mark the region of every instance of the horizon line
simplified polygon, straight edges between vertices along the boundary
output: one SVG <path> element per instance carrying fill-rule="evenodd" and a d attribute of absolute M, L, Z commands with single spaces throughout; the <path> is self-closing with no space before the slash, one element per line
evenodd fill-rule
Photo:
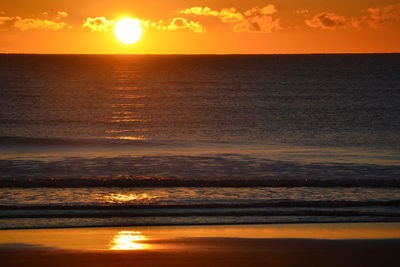
<path fill-rule="evenodd" d="M 0 55 L 89 55 L 122 56 L 235 56 L 235 55 L 239 56 L 243 55 L 250 56 L 255 56 L 278 55 L 372 55 L 395 54 L 400 54 L 400 52 L 339 52 L 317 53 L 247 53 L 187 53 L 133 53 L 129 54 L 119 53 L 27 53 L 9 52 L 11 53 L 5 52 L 0 52 Z"/>

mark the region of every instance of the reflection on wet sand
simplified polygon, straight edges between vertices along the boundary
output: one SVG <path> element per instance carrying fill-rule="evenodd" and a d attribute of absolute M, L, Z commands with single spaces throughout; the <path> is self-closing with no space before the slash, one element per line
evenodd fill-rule
<path fill-rule="evenodd" d="M 68 250 L 144 250 L 187 249 L 188 238 L 218 238 L 254 239 L 304 239 L 345 240 L 351 239 L 355 240 L 376 239 L 400 239 L 400 223 L 333 223 L 331 224 L 295 224 L 259 225 L 183 226 L 121 227 L 99 228 L 80 228 L 46 229 L 2 230 L 0 234 L 0 243 L 3 247 L 18 244 L 46 247 Z"/>
<path fill-rule="evenodd" d="M 111 139 L 126 140 L 147 140 L 147 138 L 140 136 L 135 137 L 133 136 L 118 136 L 114 137 L 108 137 L 105 139 Z"/>
<path fill-rule="evenodd" d="M 138 231 L 121 231 L 116 235 L 114 236 L 110 249 L 113 250 L 137 250 L 150 249 L 151 245 L 139 243 L 142 241 L 146 240 L 145 236 L 140 232 Z"/>

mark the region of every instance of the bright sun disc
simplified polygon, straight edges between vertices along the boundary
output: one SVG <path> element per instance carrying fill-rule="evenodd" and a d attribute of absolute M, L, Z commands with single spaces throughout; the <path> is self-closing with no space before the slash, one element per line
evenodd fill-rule
<path fill-rule="evenodd" d="M 115 33 L 116 38 L 121 42 L 125 44 L 132 44 L 137 42 L 141 37 L 142 33 L 142 29 L 140 25 L 140 23 L 138 19 L 125 18 L 120 20 L 116 23 L 114 31 Z"/>

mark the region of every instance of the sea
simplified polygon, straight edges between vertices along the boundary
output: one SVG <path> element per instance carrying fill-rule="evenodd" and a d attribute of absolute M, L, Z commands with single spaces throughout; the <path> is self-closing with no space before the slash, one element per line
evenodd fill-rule
<path fill-rule="evenodd" d="M 400 222 L 400 54 L 258 55 L 33 55 L 1 54 L 0 59 L 0 229 L 125 226 L 257 224 L 355 222 Z"/>

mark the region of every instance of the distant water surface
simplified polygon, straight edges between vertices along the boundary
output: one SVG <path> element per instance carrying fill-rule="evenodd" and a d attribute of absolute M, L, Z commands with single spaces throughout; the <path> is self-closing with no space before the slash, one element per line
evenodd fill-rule
<path fill-rule="evenodd" d="M 383 54 L 379 55 L 309 55 L 161 56 L 0 55 L 0 228 L 18 228 L 121 225 L 222 224 L 307 222 L 400 221 L 400 54 Z"/>

